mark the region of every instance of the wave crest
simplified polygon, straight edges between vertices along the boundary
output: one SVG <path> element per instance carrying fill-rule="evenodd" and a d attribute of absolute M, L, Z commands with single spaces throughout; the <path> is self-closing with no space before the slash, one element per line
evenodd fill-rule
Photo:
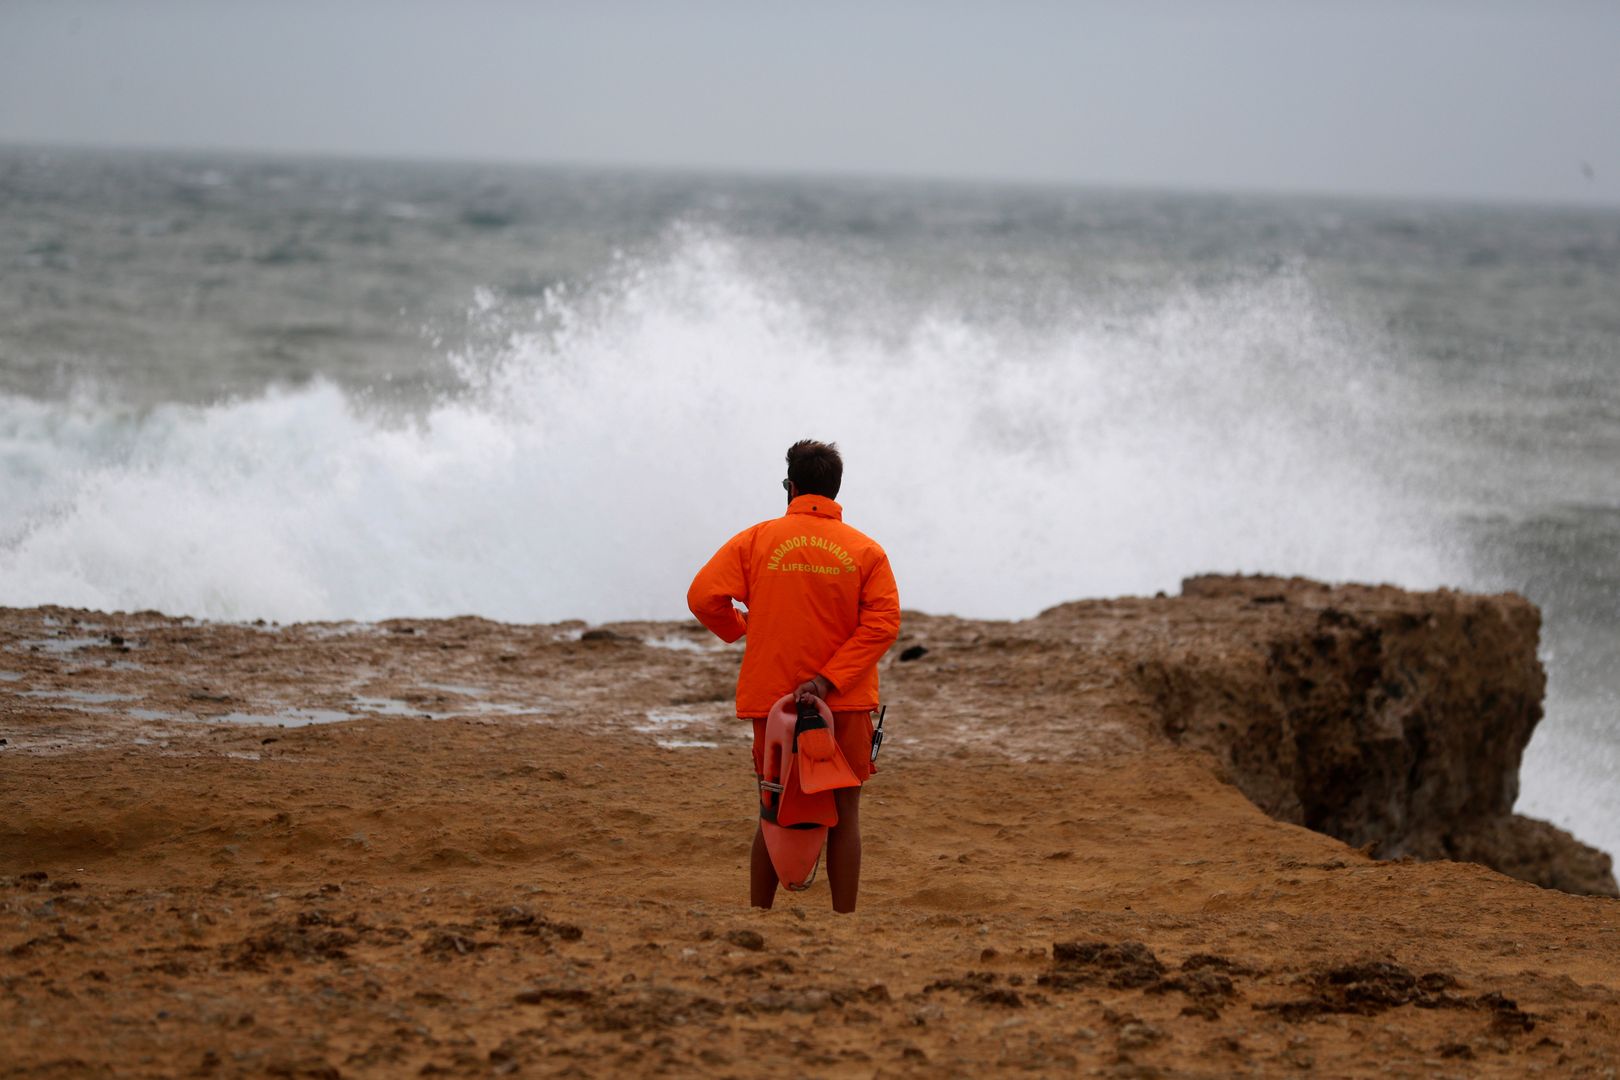
<path fill-rule="evenodd" d="M 688 577 L 730 532 L 780 511 L 781 453 L 805 435 L 838 441 L 846 456 L 846 514 L 889 548 L 908 607 L 978 616 L 1022 616 L 1068 598 L 1173 589 L 1184 574 L 1207 570 L 1259 570 L 1426 585 L 1460 582 L 1468 570 L 1427 502 L 1402 479 L 1404 395 L 1375 338 L 1329 310 L 1299 274 L 1177 292 L 1127 310 L 1075 301 L 1036 323 L 934 305 L 909 306 L 835 261 L 790 264 L 721 233 L 680 229 L 657 258 L 623 261 L 611 279 L 575 293 L 556 291 L 521 318 L 484 302 L 500 346 L 453 359 L 461 389 L 401 417 L 325 382 L 207 406 L 164 406 L 138 415 L 100 404 L 0 398 L 0 482 L 16 515 L 0 526 L 0 602 L 160 610 L 214 618 L 324 619 L 473 613 L 517 621 L 681 616 Z"/>

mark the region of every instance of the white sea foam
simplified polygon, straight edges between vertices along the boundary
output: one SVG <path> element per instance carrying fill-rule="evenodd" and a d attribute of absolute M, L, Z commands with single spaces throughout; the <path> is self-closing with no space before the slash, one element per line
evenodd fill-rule
<path fill-rule="evenodd" d="M 798 300 L 793 279 L 726 237 L 686 231 L 663 258 L 637 265 L 580 297 L 555 296 L 495 354 L 454 358 L 465 389 L 404 420 L 386 418 L 327 382 L 204 407 L 168 405 L 137 414 L 87 400 L 50 404 L 0 396 L 0 482 L 8 511 L 0 526 L 0 603 L 157 610 L 223 619 L 367 619 L 471 613 L 523 621 L 680 617 L 689 575 L 735 529 L 780 512 L 781 452 L 796 437 L 836 438 L 847 457 L 846 516 L 889 548 L 907 606 L 968 615 L 1021 616 L 1069 598 L 1175 589 L 1181 575 L 1204 570 L 1274 571 L 1423 585 L 1465 583 L 1468 572 L 1440 524 L 1397 472 L 1401 404 L 1374 342 L 1329 314 L 1297 276 L 1179 294 L 1138 315 L 1076 309 L 1044 326 L 973 321 L 944 310 L 899 317 L 876 288 L 837 325 Z"/>

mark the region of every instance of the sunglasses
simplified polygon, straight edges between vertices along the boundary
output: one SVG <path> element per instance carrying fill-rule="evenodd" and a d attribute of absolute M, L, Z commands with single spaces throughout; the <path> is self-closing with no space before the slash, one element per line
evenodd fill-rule
<path fill-rule="evenodd" d="M 786 491 L 791 492 L 791 481 L 787 479 L 783 479 L 781 483 L 783 490 Z"/>

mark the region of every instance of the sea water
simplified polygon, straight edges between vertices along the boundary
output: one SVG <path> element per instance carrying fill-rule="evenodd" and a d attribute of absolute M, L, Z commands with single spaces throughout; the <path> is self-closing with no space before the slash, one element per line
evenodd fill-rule
<path fill-rule="evenodd" d="M 1525 593 L 1543 608 L 1549 714 L 1527 752 L 1520 807 L 1620 851 L 1620 212 L 835 179 L 779 179 L 460 165 L 43 150 L 0 148 L 0 604 L 157 610 L 216 619 L 365 619 L 474 613 L 507 620 L 677 618 L 692 570 L 737 528 L 779 512 L 783 448 L 798 437 L 837 439 L 847 458 L 847 518 L 887 545 L 908 607 L 973 616 L 1023 617 L 1070 598 L 1174 591 L 1185 574 L 1231 570 Z"/>

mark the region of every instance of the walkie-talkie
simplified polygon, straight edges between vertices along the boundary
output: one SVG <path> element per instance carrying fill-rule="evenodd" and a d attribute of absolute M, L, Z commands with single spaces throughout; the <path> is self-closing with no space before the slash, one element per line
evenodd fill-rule
<path fill-rule="evenodd" d="M 886 711 L 886 705 L 882 705 L 879 710 L 877 723 L 873 731 L 870 761 L 875 762 L 883 741 L 883 724 Z"/>

